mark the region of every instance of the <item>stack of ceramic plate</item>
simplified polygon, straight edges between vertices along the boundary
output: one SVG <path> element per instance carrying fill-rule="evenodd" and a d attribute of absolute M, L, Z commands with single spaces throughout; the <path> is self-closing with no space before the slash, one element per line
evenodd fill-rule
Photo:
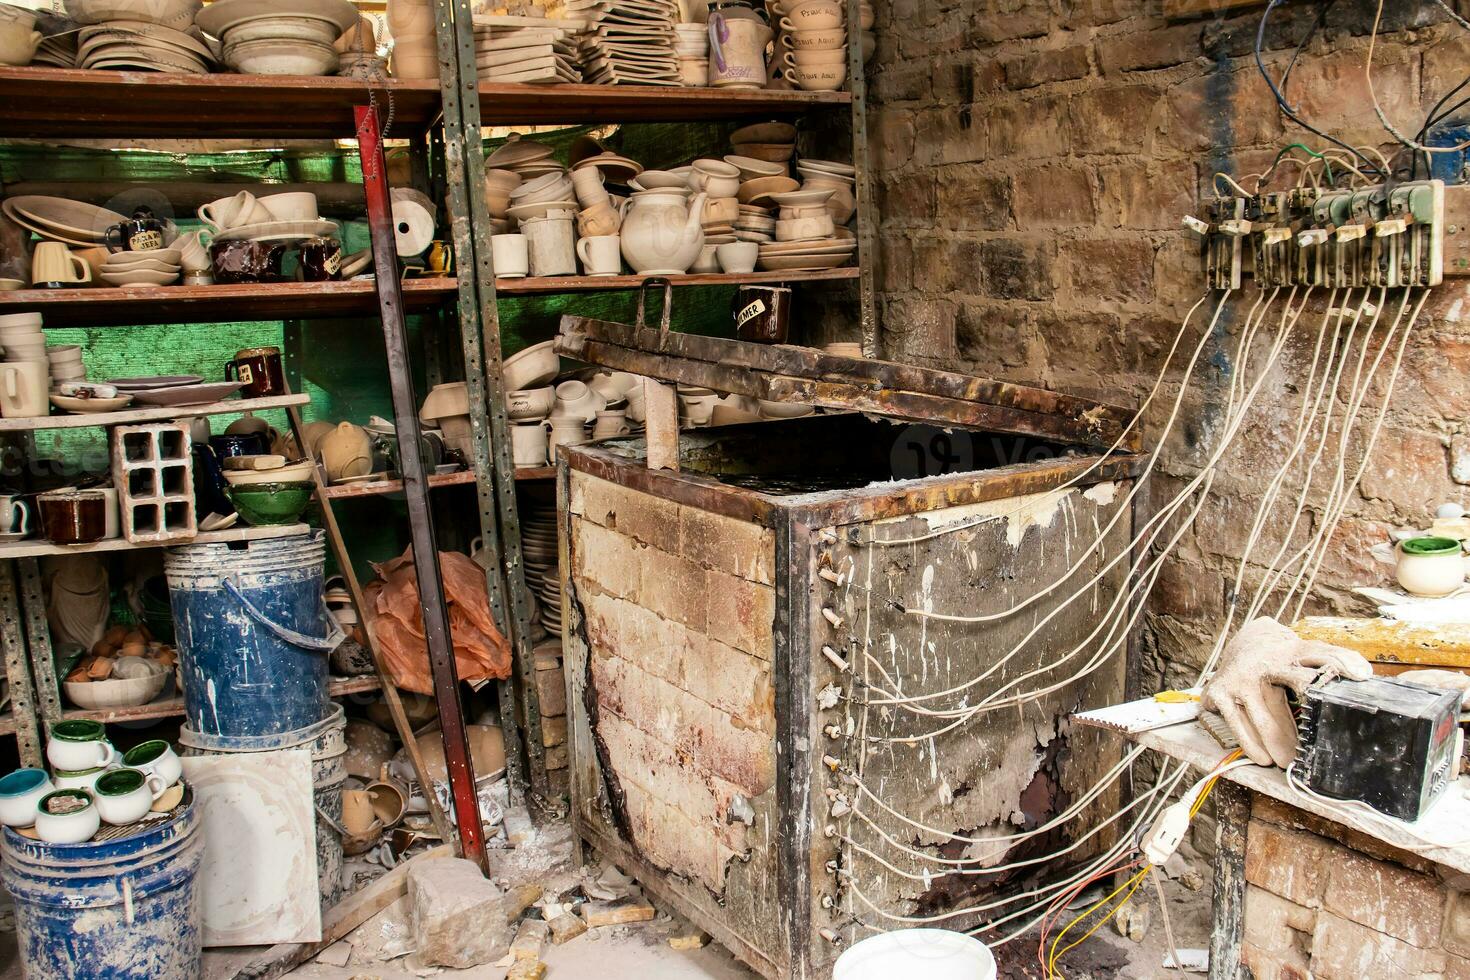
<path fill-rule="evenodd" d="M 196 17 L 198 25 L 223 43 L 223 62 L 239 73 L 318 76 L 334 74 L 339 69 L 340 59 L 336 43 L 344 33 L 358 25 L 360 16 L 357 8 L 346 0 L 216 0 Z"/>
<path fill-rule="evenodd" d="M 571 179 L 563 168 L 558 165 L 557 169 L 523 182 L 509 191 L 509 205 L 507 213 L 518 221 L 544 216 L 551 211 L 575 212 L 578 208 Z"/>
<path fill-rule="evenodd" d="M 522 512 L 521 534 L 523 558 L 525 565 L 525 578 L 528 586 L 537 596 L 543 623 L 549 615 L 555 625 L 546 624 L 549 631 L 559 634 L 561 627 L 561 608 L 559 582 L 557 526 L 554 508 L 544 505 L 533 504 Z M 555 601 L 550 603 L 546 600 L 546 590 L 542 579 L 548 576 L 556 583 Z"/>
<path fill-rule="evenodd" d="M 99 277 L 109 285 L 122 287 L 163 286 L 177 282 L 181 272 L 181 253 L 179 249 L 166 248 L 142 252 L 128 251 L 111 253 L 103 263 Z"/>
<path fill-rule="evenodd" d="M 78 35 L 74 30 L 69 32 L 44 38 L 31 62 L 32 66 L 42 66 L 64 68 L 76 68 L 78 58 Z"/>
<path fill-rule="evenodd" d="M 770 209 L 754 205 L 741 204 L 733 226 L 735 239 L 741 241 L 763 243 L 773 241 L 776 221 Z"/>
<path fill-rule="evenodd" d="M 784 163 L 792 158 L 795 150 L 796 128 L 787 122 L 754 123 L 731 133 L 731 145 L 736 155 L 768 163 Z"/>
<path fill-rule="evenodd" d="M 583 22 L 521 16 L 476 16 L 474 20 L 475 50 L 478 75 L 481 81 L 542 83 L 579 82 L 583 79 L 577 65 L 576 35 L 583 26 Z"/>
<path fill-rule="evenodd" d="M 851 261 L 858 245 L 856 239 L 840 237 L 801 241 L 764 243 L 760 247 L 757 268 L 767 271 L 810 271 L 840 267 Z"/>
<path fill-rule="evenodd" d="M 568 0 L 567 9 L 572 15 L 586 18 L 590 29 L 578 39 L 583 76 L 589 83 L 616 84 L 679 85 L 680 75 L 675 49 L 674 23 L 680 18 L 677 0 Z"/>
<path fill-rule="evenodd" d="M 603 173 L 605 183 L 616 184 L 625 184 L 642 173 L 644 168 L 635 161 L 611 152 L 606 151 L 584 158 L 574 163 L 572 169 L 597 168 Z"/>
<path fill-rule="evenodd" d="M 535 592 L 541 608 L 541 623 L 550 634 L 560 636 L 563 632 L 562 607 L 562 597 L 559 568 L 553 567 L 542 574 L 540 586 Z"/>
<path fill-rule="evenodd" d="M 239 381 L 227 382 L 205 383 L 200 376 L 183 375 L 124 378 L 110 380 L 105 383 L 123 393 L 129 394 L 140 404 L 165 407 L 185 406 L 208 404 L 222 400 L 239 391 L 245 383 Z"/>
<path fill-rule="evenodd" d="M 553 158 L 553 148 L 546 144 L 514 136 L 486 158 L 485 164 L 486 168 L 506 170 L 518 174 L 524 182 L 550 173 L 565 171 L 564 167 Z"/>
<path fill-rule="evenodd" d="M 97 25 L 115 21 L 144 22 L 160 25 L 181 32 L 190 31 L 202 6 L 202 0 L 64 0 L 67 17 L 81 25 Z"/>
<path fill-rule="evenodd" d="M 0 200 L 0 212 L 20 226 L 39 235 L 43 238 L 85 248 L 100 246 L 108 228 L 127 220 L 124 216 L 107 209 L 67 199 L 34 195 L 21 195 Z"/>
<path fill-rule="evenodd" d="M 82 28 L 78 35 L 76 66 L 85 69 L 145 70 L 167 73 L 209 74 L 218 57 L 195 27 L 185 31 L 144 20 L 111 20 L 104 23 Z"/>

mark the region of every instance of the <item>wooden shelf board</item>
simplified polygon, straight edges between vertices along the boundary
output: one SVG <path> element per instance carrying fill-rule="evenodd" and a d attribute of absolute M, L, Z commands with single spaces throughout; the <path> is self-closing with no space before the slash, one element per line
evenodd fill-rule
<path fill-rule="evenodd" d="M 306 393 L 253 399 L 233 399 L 201 405 L 191 406 L 131 408 L 109 413 L 55 415 L 46 417 L 0 419 L 0 432 L 87 428 L 134 424 L 215 415 L 253 412 L 309 404 L 310 398 Z"/>
<path fill-rule="evenodd" d="M 352 107 L 368 103 L 368 86 L 349 78 L 218 74 L 200 76 L 131 71 L 99 71 L 37 67 L 0 67 L 0 131 L 13 138 L 249 138 L 350 138 L 355 134 Z M 850 93 L 595 85 L 541 85 L 482 83 L 480 88 L 483 125 L 649 122 L 787 117 L 822 109 L 850 106 Z M 401 80 L 374 87 L 392 92 L 396 128 L 403 133 L 425 130 L 439 112 L 438 80 Z"/>
<path fill-rule="evenodd" d="M 202 532 L 191 539 L 155 544 L 134 544 L 122 538 L 110 539 L 90 544 L 64 546 L 37 539 L 0 545 L 0 560 L 43 556 L 88 554 L 197 544 L 263 540 L 305 534 L 312 530 L 307 524 L 297 524 L 261 527 L 237 527 L 220 531 Z"/>
<path fill-rule="evenodd" d="M 346 499 L 385 495 L 401 492 L 404 484 L 398 479 L 393 479 L 368 483 L 359 483 L 326 487 L 325 495 L 329 499 Z M 475 483 L 475 473 L 471 470 L 465 470 L 450 474 L 432 474 L 427 478 L 431 488 L 471 484 Z"/>
<path fill-rule="evenodd" d="M 545 85 L 480 83 L 482 121 L 485 126 L 536 123 L 666 122 L 794 116 L 815 110 L 850 106 L 852 97 L 846 92 L 769 91 L 707 88 L 567 84 Z"/>
<path fill-rule="evenodd" d="M 555 479 L 558 471 L 554 465 L 542 467 L 516 469 L 516 481 L 531 481 L 551 479 Z"/>
<path fill-rule="evenodd" d="M 17 725 L 13 711 L 8 710 L 0 715 L 0 736 L 13 735 L 17 733 Z"/>
<path fill-rule="evenodd" d="M 196 322 L 298 319 L 357 315 L 376 317 L 379 309 L 375 283 L 371 280 L 352 280 L 340 282 L 148 287 L 138 288 L 86 288 L 0 292 L 0 315 L 40 311 L 47 327 L 85 327 Z M 406 308 L 413 312 L 457 299 L 458 281 L 451 277 L 404 280 L 402 288 Z"/>
<path fill-rule="evenodd" d="M 637 289 L 650 277 L 638 275 L 623 275 L 602 277 L 569 276 L 565 277 L 530 277 L 519 279 L 496 278 L 496 290 L 498 295 L 516 295 Z M 836 281 L 858 279 L 860 269 L 854 266 L 826 270 L 771 272 L 757 272 L 749 274 L 688 274 L 667 277 L 675 287 Z"/>
<path fill-rule="evenodd" d="M 184 702 L 181 696 L 143 705 L 120 708 L 91 710 L 75 708 L 63 709 L 63 719 L 88 719 L 106 723 L 114 723 L 175 717 L 184 715 Z M 329 682 L 329 693 L 333 698 L 380 689 L 380 683 L 375 676 L 331 678 Z M 0 734 L 6 733 L 0 728 Z"/>
<path fill-rule="evenodd" d="M 369 104 L 368 87 L 359 80 L 338 77 L 262 76 L 226 74 L 193 75 L 35 67 L 0 68 L 0 131 L 13 138 L 185 138 L 192 139 L 303 138 L 352 138 L 355 134 L 353 106 Z M 375 88 L 392 92 L 397 126 L 405 133 L 424 130 L 439 112 L 439 88 L 436 80 L 393 81 Z"/>

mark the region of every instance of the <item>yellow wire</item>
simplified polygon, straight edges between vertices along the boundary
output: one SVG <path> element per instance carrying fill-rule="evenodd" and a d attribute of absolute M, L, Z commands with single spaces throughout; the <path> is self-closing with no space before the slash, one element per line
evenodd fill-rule
<path fill-rule="evenodd" d="M 1110 920 L 1140 885 L 1147 870 L 1146 866 L 1107 896 L 1100 900 L 1074 919 L 1054 938 L 1047 964 L 1048 979 L 1056 973 L 1056 966 L 1061 957 L 1068 951 L 1091 936 L 1103 924 Z M 1056 947 L 1071 929 L 1114 898 L 1125 889 L 1131 889 L 1122 901 L 1084 935 L 1057 953 Z"/>

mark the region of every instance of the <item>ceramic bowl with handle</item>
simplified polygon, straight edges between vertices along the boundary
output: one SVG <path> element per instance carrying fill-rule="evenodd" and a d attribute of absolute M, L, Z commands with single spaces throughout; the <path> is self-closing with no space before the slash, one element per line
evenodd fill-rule
<path fill-rule="evenodd" d="M 90 793 L 80 789 L 58 789 L 44 796 L 38 803 L 34 826 L 36 835 L 41 839 L 51 844 L 78 844 L 89 840 L 97 833 L 101 823 L 100 815 Z"/>
<path fill-rule="evenodd" d="M 86 719 L 72 719 L 59 722 L 51 726 L 51 734 L 46 751 L 47 759 L 56 770 L 81 771 L 110 765 L 116 758 L 117 752 L 106 739 L 104 727 L 98 722 Z"/>
<path fill-rule="evenodd" d="M 56 789 L 55 785 L 44 770 L 36 768 L 23 768 L 12 771 L 0 779 L 0 823 L 14 827 L 29 827 L 35 823 L 38 805 L 41 799 Z"/>
<path fill-rule="evenodd" d="M 167 741 L 156 739 L 141 743 L 125 752 L 121 758 L 124 766 L 141 770 L 149 774 L 159 775 L 165 782 L 165 786 L 174 784 L 182 777 L 182 763 Z"/>

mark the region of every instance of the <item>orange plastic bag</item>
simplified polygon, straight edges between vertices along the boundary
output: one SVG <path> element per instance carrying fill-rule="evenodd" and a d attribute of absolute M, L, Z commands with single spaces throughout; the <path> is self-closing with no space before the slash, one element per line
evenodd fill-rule
<path fill-rule="evenodd" d="M 366 615 L 393 683 L 399 688 L 423 694 L 434 694 L 412 552 L 410 548 L 401 556 L 374 567 L 380 578 L 365 586 Z M 449 614 L 450 633 L 459 680 L 474 682 L 509 678 L 511 671 L 511 649 L 491 617 L 484 571 L 467 556 L 456 552 L 439 552 L 439 560 Z"/>

